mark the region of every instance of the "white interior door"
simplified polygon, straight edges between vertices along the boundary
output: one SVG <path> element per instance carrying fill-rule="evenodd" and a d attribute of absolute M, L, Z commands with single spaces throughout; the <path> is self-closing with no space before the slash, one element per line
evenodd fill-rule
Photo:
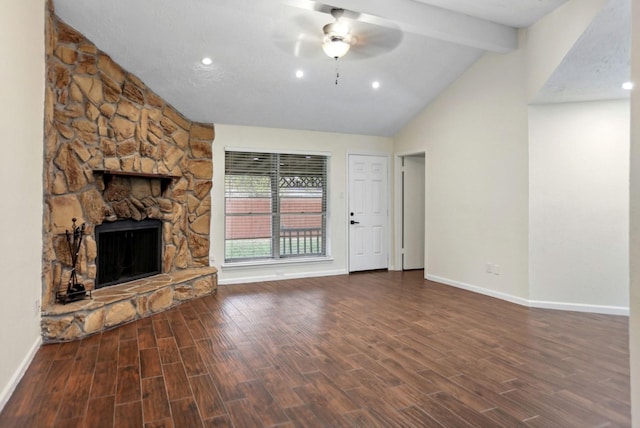
<path fill-rule="evenodd" d="M 349 257 L 349 271 L 357 271 L 383 269 L 388 268 L 388 181 L 387 168 L 388 160 L 386 156 L 350 155 L 349 160 Z"/>
<path fill-rule="evenodd" d="M 403 158 L 402 185 L 402 210 L 403 214 L 402 233 L 402 266 L 403 270 L 420 269 L 424 268 L 425 264 L 425 159 L 423 154 L 419 156 L 407 156 Z"/>

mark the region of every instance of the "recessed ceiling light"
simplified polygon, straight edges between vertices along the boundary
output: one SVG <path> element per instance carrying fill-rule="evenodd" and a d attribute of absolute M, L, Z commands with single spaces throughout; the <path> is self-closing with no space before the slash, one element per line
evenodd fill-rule
<path fill-rule="evenodd" d="M 209 57 L 205 57 L 200 61 L 205 65 L 211 65 L 213 62 L 213 60 Z"/>
<path fill-rule="evenodd" d="M 300 78 L 304 77 L 304 71 L 302 70 L 297 70 L 295 74 L 296 77 L 300 79 Z"/>
<path fill-rule="evenodd" d="M 380 87 L 380 82 L 378 81 L 373 81 L 371 85 L 373 89 L 379 89 Z"/>
<path fill-rule="evenodd" d="M 629 81 L 624 83 L 623 82 L 622 88 L 626 90 L 632 90 L 634 87 L 634 83 Z"/>

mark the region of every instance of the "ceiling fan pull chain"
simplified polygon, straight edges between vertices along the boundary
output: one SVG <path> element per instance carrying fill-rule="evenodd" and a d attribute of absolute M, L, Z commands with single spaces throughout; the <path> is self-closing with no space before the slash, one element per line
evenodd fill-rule
<path fill-rule="evenodd" d="M 339 73 L 338 63 L 338 59 L 336 56 L 335 60 L 335 64 L 336 76 L 335 85 L 338 85 Z"/>

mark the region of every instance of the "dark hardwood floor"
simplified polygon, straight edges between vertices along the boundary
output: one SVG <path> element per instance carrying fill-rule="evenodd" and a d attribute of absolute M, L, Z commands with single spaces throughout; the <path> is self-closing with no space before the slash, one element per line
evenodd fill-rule
<path fill-rule="evenodd" d="M 268 426 L 291 427 L 440 427 L 530 426 L 535 427 L 630 427 L 628 340 L 628 318 L 527 308 L 423 280 L 422 271 L 365 273 L 343 276 L 219 287 L 217 295 L 186 303 L 167 312 L 76 342 L 42 346 L 0 417 L 0 427 L 253 427 Z"/>

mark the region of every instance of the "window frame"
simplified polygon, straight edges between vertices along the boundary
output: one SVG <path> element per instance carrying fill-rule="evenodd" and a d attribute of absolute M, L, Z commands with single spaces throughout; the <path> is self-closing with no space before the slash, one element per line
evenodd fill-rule
<path fill-rule="evenodd" d="M 331 154 L 326 152 L 285 150 L 281 151 L 258 149 L 234 148 L 225 147 L 224 194 L 224 258 L 225 264 L 236 265 L 297 262 L 326 260 L 330 253 L 328 246 L 330 241 L 329 230 L 329 169 Z M 244 257 L 233 257 L 230 253 L 228 244 L 231 240 L 228 236 L 228 217 L 254 216 L 269 215 L 271 228 L 269 232 L 270 252 L 268 256 L 252 255 Z M 271 183 L 269 192 L 270 208 L 269 212 L 251 213 L 230 213 L 228 207 L 229 196 L 228 175 L 268 177 Z M 309 168 L 313 171 L 309 176 L 299 175 L 308 181 L 314 181 L 320 178 L 320 184 L 312 187 L 303 186 L 299 189 L 311 189 L 316 188 L 320 190 L 321 203 L 320 211 L 282 212 L 282 201 L 287 198 L 286 192 L 287 186 L 282 185 L 292 179 L 293 175 L 284 175 L 282 159 L 294 161 L 295 166 L 289 166 L 290 174 L 297 168 L 305 165 L 301 157 L 311 158 Z M 320 222 L 320 227 L 306 229 L 318 229 L 309 232 L 310 252 L 305 247 L 304 252 L 300 253 L 299 246 L 296 253 L 283 253 L 282 244 L 286 238 L 283 232 L 283 221 L 288 215 L 294 217 L 319 216 Z M 248 171 L 246 167 L 236 167 L 230 164 L 230 156 L 235 156 L 246 163 L 250 157 L 255 159 L 263 155 L 271 158 L 266 162 L 267 170 L 261 165 L 257 166 L 257 171 L 264 170 L 263 173 L 257 173 L 251 168 L 252 173 L 242 175 L 243 168 Z M 313 239 L 321 249 L 314 253 L 311 242 Z M 305 246 L 308 238 L 304 235 L 303 238 Z M 322 161 L 321 170 L 316 169 Z M 297 243 L 300 246 L 300 238 L 298 234 Z"/>

